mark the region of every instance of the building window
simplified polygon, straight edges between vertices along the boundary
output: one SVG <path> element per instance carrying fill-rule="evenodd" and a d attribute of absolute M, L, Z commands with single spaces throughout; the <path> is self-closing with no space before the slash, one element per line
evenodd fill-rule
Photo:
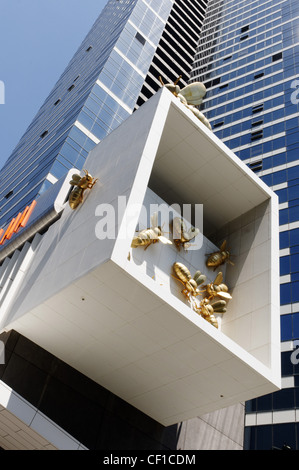
<path fill-rule="evenodd" d="M 240 36 L 240 41 L 242 41 L 248 38 L 250 36 L 246 35 L 241 37 Z"/>
<path fill-rule="evenodd" d="M 245 25 L 247 26 L 243 26 L 241 29 L 241 33 L 244 33 L 249 30 L 249 25 Z"/>
<path fill-rule="evenodd" d="M 257 105 L 252 108 L 252 112 L 253 114 L 263 111 L 263 104 L 259 104 L 261 105 Z"/>
<path fill-rule="evenodd" d="M 263 124 L 263 120 L 260 120 L 252 123 L 252 127 L 256 127 Z"/>
<path fill-rule="evenodd" d="M 278 53 L 272 56 L 272 62 L 282 59 L 282 52 Z"/>
<path fill-rule="evenodd" d="M 260 78 L 264 76 L 264 72 L 261 72 L 261 73 L 254 75 L 254 79 L 256 79 Z"/>
<path fill-rule="evenodd" d="M 136 39 L 143 45 L 145 45 L 146 41 L 146 40 L 138 31 L 135 36 Z"/>
<path fill-rule="evenodd" d="M 89 52 L 92 48 L 92 46 L 89 46 L 86 50 L 86 52 Z"/>
<path fill-rule="evenodd" d="M 58 99 L 54 104 L 54 106 L 57 106 L 61 101 L 61 99 Z"/>
<path fill-rule="evenodd" d="M 219 84 L 221 80 L 221 78 L 219 77 L 215 79 L 206 83 L 205 82 L 205 87 L 208 88 L 212 86 L 215 86 Z"/>
<path fill-rule="evenodd" d="M 259 160 L 259 161 L 252 163 L 248 164 L 249 167 L 252 171 L 257 172 L 262 170 L 262 160 Z"/>
<path fill-rule="evenodd" d="M 48 131 L 47 130 L 43 132 L 40 137 L 43 138 L 48 134 Z"/>
<path fill-rule="evenodd" d="M 68 89 L 69 93 L 74 87 L 75 89 L 75 87 L 74 83 L 73 85 L 71 85 Z"/>
<path fill-rule="evenodd" d="M 9 199 L 12 195 L 13 194 L 13 190 L 9 191 L 5 196 L 4 195 L 5 199 Z"/>
<path fill-rule="evenodd" d="M 253 141 L 263 138 L 263 130 L 261 130 L 251 133 L 251 141 Z"/>
<path fill-rule="evenodd" d="M 229 86 L 227 85 L 229 84 L 223 84 L 225 85 L 221 85 L 219 88 L 219 89 L 223 89 Z"/>
<path fill-rule="evenodd" d="M 225 123 L 222 121 L 221 122 L 215 123 L 213 127 L 216 128 L 221 126 Z"/>

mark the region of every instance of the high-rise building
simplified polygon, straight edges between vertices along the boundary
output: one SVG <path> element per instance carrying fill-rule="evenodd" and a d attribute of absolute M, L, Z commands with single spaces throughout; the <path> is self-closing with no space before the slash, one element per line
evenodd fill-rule
<path fill-rule="evenodd" d="M 187 84 L 206 5 L 206 0 L 166 0 L 162 2 L 137 0 L 109 0 L 107 4 L 33 120 L 3 167 L 0 173 L 2 184 L 0 198 L 0 227 L 4 227 L 8 222 L 68 171 L 72 167 L 82 169 L 89 151 L 125 119 L 160 87 L 159 74 L 166 82 L 175 80 L 182 74 L 182 84 Z"/>
<path fill-rule="evenodd" d="M 22 250 L 25 240 L 32 238 L 37 230 L 42 233 L 58 218 L 63 205 L 63 200 L 54 203 L 56 210 L 47 208 L 60 193 L 60 182 L 71 168 L 83 168 L 88 153 L 162 87 L 158 76 L 166 83 L 175 81 L 181 75 L 180 86 L 187 85 L 208 0 L 109 0 L 106 6 L 33 120 L 0 172 L 2 182 L 0 224 L 4 234 L 9 223 L 20 214 L 24 215 L 33 200 L 38 200 L 34 215 L 37 222 L 30 233 L 25 232 L 25 238 L 19 237 L 17 247 L 7 239 L 1 248 L 1 323 L 10 284 L 14 286 L 18 250 L 25 259 L 31 254 Z M 4 448 L 49 448 L 59 440 L 58 448 L 72 448 L 77 445 L 65 432 L 69 433 L 89 448 L 102 448 L 119 445 L 131 448 L 174 449 L 178 442 L 181 448 L 209 446 L 218 447 L 224 442 L 226 447 L 242 448 L 243 406 L 237 407 L 238 418 L 223 433 L 222 422 L 231 422 L 236 410 L 233 406 L 217 414 L 217 426 L 213 413 L 197 419 L 188 426 L 184 424 L 178 432 L 177 426 L 164 427 L 126 404 L 116 396 L 84 377 L 80 373 L 18 333 L 14 331 L 4 336 L 6 365 L 1 367 L 1 393 L 5 398 L 7 393 L 11 398 L 6 401 L 7 407 L 1 407 L 1 426 L 4 436 L 2 443 Z M 70 401 L 82 410 L 77 420 L 70 420 L 59 412 Z M 90 413 L 100 416 L 98 426 L 91 425 L 89 430 L 75 423 L 92 419 Z M 56 439 L 46 439 L 47 432 L 40 432 L 40 411 L 47 417 L 43 422 Z M 42 376 L 51 385 L 44 394 L 45 404 L 41 403 L 40 388 Z M 19 418 L 13 415 L 15 402 L 19 406 L 27 402 Z M 25 414 L 35 409 L 36 428 Z M 52 392 L 63 399 L 61 404 L 53 402 Z M 201 427 L 201 433 L 195 438 L 193 430 Z M 82 392 L 84 397 L 84 406 L 80 401 Z M 38 242 L 35 238 L 33 252 Z M 108 431 L 113 428 L 113 435 Z"/>
<path fill-rule="evenodd" d="M 180 86 L 187 85 L 193 62 L 192 81 L 198 78 L 205 83 L 208 90 L 204 111 L 218 135 L 219 121 L 211 111 L 221 112 L 219 91 L 217 85 L 225 76 L 222 67 L 218 78 L 216 54 L 224 52 L 221 33 L 226 16 L 241 11 L 241 2 L 232 2 L 231 8 L 220 2 L 200 0 L 110 0 L 3 168 L 0 176 L 10 184 L 2 188 L 1 211 L 0 275 L 1 339 L 5 344 L 5 364 L 0 368 L 1 392 L 0 425 L 5 433 L 2 440 L 4 448 L 23 448 L 160 449 L 243 448 L 243 401 L 280 388 L 277 315 L 278 307 L 275 269 L 277 251 L 276 232 L 277 200 L 267 186 L 243 165 L 177 98 L 161 87 L 159 75 L 165 83 L 174 81 L 182 74 Z M 119 197 L 127 196 L 134 202 L 203 203 L 207 210 L 204 214 L 204 249 L 192 255 L 192 270 L 206 269 L 204 256 L 221 245 L 224 237 L 230 240 L 239 239 L 248 219 L 255 228 L 242 244 L 242 255 L 255 265 L 245 274 L 246 289 L 256 291 L 255 299 L 242 310 L 242 285 L 234 272 L 223 266 L 223 273 L 236 289 L 234 301 L 219 333 L 177 300 L 182 293 L 170 274 L 170 259 L 191 262 L 187 254 L 168 246 L 169 260 L 159 244 L 155 244 L 157 256 L 153 259 L 151 250 L 133 251 L 129 241 L 116 236 L 116 241 L 95 236 L 94 224 L 99 202 L 115 204 Z M 91 173 L 100 179 L 78 212 L 73 214 L 67 206 L 72 168 L 83 169 L 87 155 Z M 274 48 L 270 58 L 274 68 L 281 63 Z M 208 3 L 207 13 L 200 45 L 198 40 Z M 236 90 L 245 101 L 244 88 L 242 83 Z M 206 60 L 209 71 L 198 73 L 198 64 L 202 69 Z M 233 114 L 229 108 L 222 113 L 229 119 Z M 261 238 L 263 242 L 263 256 L 258 256 Z M 263 111 L 260 96 L 256 113 Z M 119 218 L 116 233 L 123 225 L 118 212 Z M 251 121 L 238 117 L 242 125 Z M 238 138 L 249 133 L 243 128 Z M 227 136 L 219 135 L 230 147 Z M 266 281 L 262 286 L 256 284 L 258 279 Z M 231 129 L 231 121 L 226 124 L 223 129 Z M 209 273 L 211 283 L 216 273 Z M 240 156 L 237 144 L 233 149 Z M 257 138 L 253 133 L 253 148 Z"/>
<path fill-rule="evenodd" d="M 202 80 L 208 89 L 203 109 L 216 135 L 257 175 L 279 196 L 280 210 L 280 271 L 282 390 L 262 396 L 246 403 L 245 438 L 245 449 L 262 449 L 281 448 L 285 445 L 295 449 L 299 449 L 299 434 L 297 410 L 299 405 L 298 361 L 295 349 L 299 338 L 299 292 L 298 285 L 299 214 L 298 209 L 299 189 L 299 136 L 298 132 L 299 118 L 298 98 L 299 56 L 299 3 L 295 0 L 209 0 L 200 40 L 190 81 Z"/>

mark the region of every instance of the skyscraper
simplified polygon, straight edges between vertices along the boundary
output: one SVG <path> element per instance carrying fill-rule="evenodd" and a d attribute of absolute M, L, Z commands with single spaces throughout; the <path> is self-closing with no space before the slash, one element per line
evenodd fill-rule
<path fill-rule="evenodd" d="M 129 117 L 136 110 L 160 88 L 159 75 L 166 82 L 173 82 L 182 74 L 181 84 L 186 86 L 192 65 L 207 2 L 194 0 L 148 1 L 143 0 L 125 1 L 110 0 L 11 156 L 1 172 L 9 181 L 9 187 L 3 187 L 1 221 L 3 227 L 35 199 L 51 198 L 57 187 L 54 183 L 72 167 L 82 168 L 88 153 L 107 136 Z M 4 382 L 28 401 L 26 411 L 34 412 L 35 429 L 39 429 L 40 413 L 44 413 L 67 431 L 75 436 L 77 441 L 70 439 L 67 444 L 79 446 L 82 441 L 87 447 L 114 445 L 118 438 L 124 448 L 135 445 L 159 448 L 172 448 L 178 439 L 176 427 L 165 428 L 120 400 L 114 395 L 92 383 L 75 370 L 69 367 L 13 330 L 5 338 L 9 360 L 8 366 L 2 373 Z M 201 449 L 203 441 L 202 433 L 209 436 L 209 446 L 217 448 L 242 448 L 240 441 L 243 405 L 202 416 L 182 430 L 182 447 L 187 449 L 189 444 Z M 199 79 L 205 83 L 208 89 L 206 112 L 216 132 L 218 123 L 210 112 L 214 98 L 213 91 L 222 78 L 216 74 L 213 79 L 214 57 L 218 31 L 222 31 L 222 8 L 225 16 L 230 10 L 233 16 L 239 10 L 240 2 L 232 4 L 228 11 L 226 4 L 210 1 L 199 52 L 192 75 L 192 81 L 196 80 L 198 62 L 208 60 L 211 76 L 201 75 Z M 216 398 L 217 405 L 230 397 L 215 392 L 222 382 L 210 374 L 210 360 L 204 366 L 207 371 L 206 381 L 199 376 L 199 381 L 208 385 L 211 395 L 202 392 L 204 400 Z M 86 430 L 80 428 L 80 416 L 77 421 L 65 406 L 70 395 L 71 409 L 84 397 L 84 410 L 92 423 Z M 16 249 L 11 259 L 14 274 L 27 253 L 18 254 Z M 191 341 L 191 348 L 183 350 L 187 357 L 190 353 L 197 368 L 200 361 L 192 356 L 199 346 Z M 167 137 L 162 141 L 164 145 L 176 137 L 171 129 L 172 117 L 170 112 Z M 227 379 L 227 373 L 220 369 L 224 385 L 229 389 L 234 382 Z M 195 165 L 198 147 L 190 153 L 190 146 L 186 153 Z M 16 376 L 15 369 L 26 370 L 26 382 Z M 27 383 L 28 377 L 32 377 L 38 385 L 34 392 Z M 156 316 L 157 321 L 149 326 L 155 330 L 164 319 Z M 211 188 L 213 177 L 210 183 L 200 182 L 204 192 Z M 45 257 L 39 264 L 34 276 L 42 272 Z M 63 309 L 53 316 L 59 322 L 65 313 Z M 93 414 L 101 417 L 98 428 L 94 425 Z M 190 170 L 188 162 L 186 163 L 176 175 Z M 103 292 L 103 298 L 107 289 L 96 285 L 95 292 Z M 140 373 L 144 382 L 150 381 L 141 367 Z M 111 345 L 103 343 L 103 358 Z M 208 45 L 213 42 L 211 54 L 203 49 Z M 80 264 L 73 255 L 74 272 Z M 197 429 L 200 422 L 200 429 L 195 440 L 192 430 Z M 8 274 L 4 265 L 0 274 L 7 278 Z M 108 323 L 114 319 L 108 306 Z M 269 341 L 266 324 L 261 329 Z M 189 364 L 185 359 L 183 371 L 185 375 Z M 39 242 L 38 236 L 33 243 L 33 252 Z M 194 180 L 194 195 L 200 184 Z M 211 354 L 215 356 L 214 345 L 209 344 Z M 86 300 L 83 295 L 80 299 L 80 309 Z M 169 407 L 176 406 L 175 400 L 169 400 Z M 53 251 L 54 237 L 47 252 Z M 43 293 L 52 287 L 48 285 L 38 293 Z M 163 339 L 168 340 L 167 334 L 162 327 Z M 99 365 L 90 357 L 91 367 Z M 206 36 L 212 20 L 211 36 Z M 124 302 L 119 312 L 130 306 Z M 225 113 L 228 119 L 232 114 L 229 108 Z M 268 342 L 263 357 L 271 347 Z M 77 305 L 72 304 L 73 311 L 77 313 Z M 194 391 L 191 386 L 187 401 Z M 244 384 L 235 383 L 243 391 Z M 126 387 L 127 381 L 123 379 L 121 386 Z M 78 319 L 84 323 L 86 317 L 82 316 Z M 48 329 L 44 339 L 48 341 L 49 333 Z M 119 349 L 125 343 L 119 339 Z M 102 367 L 110 366 L 103 360 Z M 180 394 L 179 383 L 175 393 Z M 184 115 L 185 109 L 176 114 Z M 56 335 L 62 337 L 59 328 Z M 148 109 L 153 110 L 153 101 Z M 265 267 L 265 258 L 260 264 Z M 65 232 L 63 228 L 58 238 Z M 228 143 L 225 136 L 220 137 Z M 215 103 L 215 109 L 221 110 Z M 52 227 L 55 234 L 55 223 Z M 189 130 L 193 127 L 189 122 Z M 55 401 L 59 395 L 59 403 Z"/>
<path fill-rule="evenodd" d="M 72 167 L 82 169 L 89 151 L 125 119 L 160 87 L 159 75 L 163 75 L 163 80 L 172 82 L 182 75 L 182 85 L 187 83 L 207 0 L 175 0 L 167 0 L 160 2 L 153 0 L 146 2 L 139 0 L 109 0 L 107 4 L 30 125 L 1 170 L 0 177 L 3 182 L 0 197 L 0 227 L 4 227 L 8 222 L 68 171 Z"/>
<path fill-rule="evenodd" d="M 9 222 L 35 200 L 45 197 L 47 201 L 57 194 L 55 183 L 73 167 L 81 169 L 89 152 L 93 148 L 124 121 L 161 87 L 159 75 L 165 83 L 174 81 L 181 75 L 180 86 L 187 85 L 207 2 L 206 0 L 109 0 L 106 6 L 42 106 L 1 171 L 0 227 L 5 228 Z M 165 428 L 125 403 L 116 396 L 91 381 L 17 332 L 13 331 L 3 337 L 6 345 L 6 366 L 1 368 L 1 396 L 12 396 L 7 402 L 8 409 L 0 408 L 4 437 L 2 445 L 6 448 L 51 448 L 51 443 L 59 442 L 58 448 L 82 448 L 72 437 L 77 439 L 89 448 L 117 446 L 133 448 L 173 449 L 178 439 L 177 426 Z M 211 445 L 221 446 L 221 423 L 232 417 L 235 411 L 232 407 L 217 416 L 218 431 L 213 414 L 198 420 L 209 439 L 216 434 Z M 18 250 L 11 251 L 7 258 L 4 245 L 1 255 L 1 322 L 5 302 L 7 275 L 12 274 L 8 284 L 14 284 L 15 268 L 11 274 L 9 268 L 18 257 Z M 224 435 L 226 445 L 241 447 L 243 406 L 237 409 L 239 417 Z M 182 429 L 180 447 L 187 448 L 193 439 L 191 422 L 191 431 Z M 22 407 L 25 399 L 27 402 L 18 420 L 9 413 L 15 402 Z M 87 421 L 99 416 L 99 423 L 81 427 L 83 412 Z M 40 403 L 40 386 L 45 376 L 48 386 Z M 67 416 L 73 405 L 80 408 L 80 417 Z M 30 250 L 24 254 L 23 241 L 18 247 L 21 251 L 21 258 L 30 256 Z M 37 434 L 29 428 L 33 419 L 36 425 Z M 49 434 L 56 435 L 54 440 L 40 438 Z M 202 447 L 201 439 L 197 438 L 195 448 Z M 62 401 L 54 403 L 58 395 Z M 10 419 L 15 420 L 12 426 Z"/>
<path fill-rule="evenodd" d="M 281 345 L 283 390 L 246 402 L 245 449 L 262 449 L 281 448 L 286 445 L 294 449 L 299 449 L 299 435 L 297 411 L 299 400 L 298 363 L 295 349 L 299 338 L 299 299 L 298 280 L 299 214 L 298 210 L 299 192 L 299 171 L 298 160 L 299 142 L 298 131 L 299 21 L 298 17 L 299 7 L 297 0 L 278 1 L 248 0 L 209 0 L 197 53 L 191 75 L 191 81 L 202 80 L 208 89 L 203 109 L 217 136 L 231 149 L 279 196 L 280 208 L 280 285 L 281 307 Z"/>

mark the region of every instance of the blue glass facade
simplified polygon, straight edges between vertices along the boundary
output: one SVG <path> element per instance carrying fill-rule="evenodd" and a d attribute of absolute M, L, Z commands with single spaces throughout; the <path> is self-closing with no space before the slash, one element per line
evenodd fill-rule
<path fill-rule="evenodd" d="M 191 81 L 203 81 L 208 90 L 202 109 L 209 120 L 216 135 L 232 150 L 268 185 L 278 194 L 280 206 L 280 274 L 282 363 L 283 390 L 251 401 L 246 404 L 245 449 L 262 449 L 281 448 L 285 443 L 295 449 L 299 449 L 299 432 L 296 411 L 299 405 L 299 368 L 291 360 L 291 354 L 294 348 L 294 340 L 299 340 L 299 146 L 299 101 L 298 97 L 299 75 L 299 4 L 297 0 L 209 0 L 200 42 L 191 74 Z"/>
<path fill-rule="evenodd" d="M 101 140 L 112 131 L 140 105 L 156 91 L 149 85 L 145 97 L 141 92 L 147 80 L 152 80 L 159 86 L 159 77 L 161 73 L 166 81 L 172 81 L 175 74 L 184 65 L 185 84 L 189 76 L 205 6 L 207 0 L 165 0 L 161 2 L 154 0 L 109 0 L 99 17 L 86 37 L 0 172 L 1 187 L 0 196 L 0 228 L 5 227 L 7 223 L 72 167 L 82 169 L 89 151 Z M 184 23 L 188 29 L 192 44 L 175 32 L 184 29 Z M 153 64 L 153 57 L 158 64 Z M 174 52 L 180 48 L 180 53 Z"/>
<path fill-rule="evenodd" d="M 284 388 L 280 391 L 251 401 L 246 404 L 245 449 L 266 449 L 283 446 L 282 438 L 294 448 L 299 449 L 299 432 L 295 409 L 299 407 L 299 368 L 289 360 L 294 347 L 294 341 L 299 340 L 299 249 L 298 190 L 299 172 L 298 165 L 299 143 L 298 131 L 299 117 L 299 4 L 296 0 L 138 0 L 109 0 L 106 6 L 49 95 L 1 171 L 0 212 L 0 229 L 72 167 L 82 169 L 89 151 L 160 88 L 159 75 L 167 82 L 172 82 L 182 73 L 181 85 L 200 80 L 206 84 L 207 92 L 202 110 L 211 123 L 214 133 L 278 194 L 280 205 L 280 251 L 282 370 Z"/>
<path fill-rule="evenodd" d="M 11 155 L 1 170 L 0 177 L 3 182 L 1 188 L 0 199 L 1 211 L 0 226 L 3 226 L 28 204 L 70 168 L 74 166 L 81 168 L 90 149 L 96 143 L 74 125 L 83 106 L 96 80 L 104 66 L 135 6 L 136 0 L 132 1 L 119 1 L 116 8 L 113 1 L 109 1 L 102 13 L 70 62 Z M 109 28 L 112 18 L 115 26 L 113 33 Z"/>

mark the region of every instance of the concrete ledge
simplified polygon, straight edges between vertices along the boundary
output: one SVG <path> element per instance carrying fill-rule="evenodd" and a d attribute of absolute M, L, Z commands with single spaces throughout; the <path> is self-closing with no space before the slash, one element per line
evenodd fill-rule
<path fill-rule="evenodd" d="M 76 212 L 67 207 L 61 218 L 44 236 L 20 290 L 11 308 L 5 328 L 16 330 L 164 425 L 169 425 L 280 389 L 280 368 L 278 242 L 278 198 L 210 131 L 166 89 L 162 89 L 118 128 L 91 151 L 86 164 L 88 171 L 99 180 Z M 142 259 L 143 250 L 135 256 L 129 248 L 141 213 L 130 209 L 147 201 L 148 194 L 168 203 L 193 204 L 202 203 L 204 207 L 204 249 L 183 253 L 176 252 L 173 246 L 163 246 L 159 243 L 150 247 Z M 233 297 L 219 331 L 191 309 L 183 299 L 169 268 L 175 256 L 193 269 L 199 269 L 212 242 L 217 246 L 226 237 L 235 262 L 235 267 L 226 266 L 226 280 Z M 103 222 L 102 208 L 108 204 L 115 211 L 116 217 L 113 226 L 108 225 L 110 237 L 99 239 L 97 225 Z M 126 198 L 127 204 L 120 211 L 119 196 Z M 210 278 L 216 274 L 211 269 Z"/>

